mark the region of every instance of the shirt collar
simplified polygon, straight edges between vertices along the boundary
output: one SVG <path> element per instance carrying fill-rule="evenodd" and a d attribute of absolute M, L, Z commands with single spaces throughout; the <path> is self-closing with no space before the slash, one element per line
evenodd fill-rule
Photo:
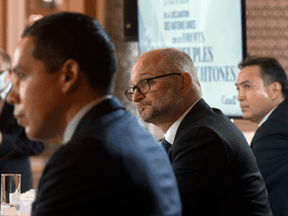
<path fill-rule="evenodd" d="M 259 127 L 266 121 L 271 114 L 278 106 L 275 107 L 267 114 L 266 115 L 261 121 L 258 126 Z"/>
<path fill-rule="evenodd" d="M 71 139 L 77 127 L 77 126 L 82 118 L 94 107 L 104 100 L 113 97 L 110 95 L 106 95 L 104 96 L 92 101 L 81 109 L 73 118 L 69 123 L 65 130 L 63 138 L 63 144 L 64 144 L 68 143 Z"/>
<path fill-rule="evenodd" d="M 201 98 L 199 99 L 183 113 L 181 117 L 175 122 L 174 123 L 168 130 L 165 134 L 164 136 L 165 140 L 166 140 L 171 144 L 173 144 L 176 134 L 177 131 L 180 124 L 185 117 L 188 113 Z"/>

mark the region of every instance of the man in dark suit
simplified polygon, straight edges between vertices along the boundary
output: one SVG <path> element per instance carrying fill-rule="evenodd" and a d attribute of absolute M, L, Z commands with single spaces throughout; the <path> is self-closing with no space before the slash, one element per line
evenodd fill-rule
<path fill-rule="evenodd" d="M 183 207 L 183 215 L 234 215 L 271 215 L 267 192 L 264 181 L 257 166 L 254 156 L 243 135 L 229 119 L 218 109 L 211 108 L 201 97 L 201 89 L 192 59 L 183 51 L 172 48 L 165 48 L 148 51 L 140 56 L 136 61 L 131 72 L 131 88 L 127 89 L 125 93 L 128 99 L 135 103 L 140 116 L 144 121 L 158 126 L 165 134 L 163 144 L 167 149 L 177 180 Z"/>
<path fill-rule="evenodd" d="M 116 58 L 113 44 L 107 34 L 96 20 L 83 14 L 71 13 L 60 13 L 51 15 L 37 21 L 25 30 L 15 52 L 11 77 L 13 86 L 7 97 L 8 102 L 15 106 L 14 114 L 19 124 L 25 127 L 26 135 L 33 140 L 47 140 L 54 139 L 63 140 L 63 145 L 48 161 L 40 181 L 36 199 L 32 208 L 32 216 L 98 215 L 181 215 L 181 204 L 175 176 L 164 149 L 156 143 L 153 137 L 143 129 L 118 100 L 110 95 L 113 79 L 116 69 Z"/>
<path fill-rule="evenodd" d="M 33 180 L 30 163 L 30 155 L 37 155 L 43 152 L 44 148 L 44 144 L 41 142 L 37 142 L 31 141 L 15 153 L 7 159 L 0 163 L 0 175 L 7 173 L 21 174 L 21 193 L 25 192 L 33 188 Z M 27 140 L 24 128 L 18 125 L 17 124 L 16 120 L 13 116 L 13 106 L 6 103 L 4 99 L 0 97 L 0 158 L 1 158 Z M 6 87 L 5 76 L 8 72 L 11 65 L 10 57 L 5 51 L 1 50 L 0 51 L 0 93 L 2 97 Z"/>
<path fill-rule="evenodd" d="M 286 73 L 277 60 L 273 58 L 250 56 L 243 61 L 239 63 L 240 72 L 236 84 L 238 91 L 238 98 L 243 115 L 243 118 L 249 120 L 258 124 L 259 126 L 255 133 L 251 143 L 251 148 L 255 155 L 260 170 L 264 178 L 269 196 L 270 205 L 274 216 L 288 216 L 288 111 L 288 102 L 287 98 L 288 94 L 288 82 Z"/>

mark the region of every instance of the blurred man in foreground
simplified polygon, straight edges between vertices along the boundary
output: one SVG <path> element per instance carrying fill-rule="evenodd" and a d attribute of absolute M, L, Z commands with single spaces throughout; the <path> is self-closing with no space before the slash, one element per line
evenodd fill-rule
<path fill-rule="evenodd" d="M 258 124 L 259 126 L 251 142 L 251 148 L 255 155 L 260 170 L 264 178 L 269 196 L 270 205 L 274 216 L 278 216 L 283 215 L 288 216 L 288 111 L 288 100 L 286 99 L 288 95 L 288 82 L 286 73 L 277 60 L 273 58 L 249 56 L 243 61 L 239 63 L 240 72 L 236 84 L 238 91 L 238 98 L 243 116 L 243 118 L 249 120 Z"/>
<path fill-rule="evenodd" d="M 10 57 L 4 50 L 0 50 L 0 93 L 2 97 L 0 97 L 0 158 L 1 158 L 27 140 L 24 128 L 18 125 L 15 118 L 13 116 L 13 106 L 5 102 L 3 94 L 7 86 L 8 82 L 6 81 L 7 77 L 6 76 L 11 67 L 11 61 Z M 31 141 L 7 159 L 0 163 L 0 175 L 8 173 L 17 174 L 21 174 L 21 193 L 25 192 L 33 188 L 33 178 L 30 163 L 30 155 L 37 155 L 43 152 L 44 148 L 44 144 L 41 142 L 37 142 Z"/>
<path fill-rule="evenodd" d="M 271 215 L 266 188 L 252 152 L 242 134 L 232 122 L 218 109 L 213 109 L 204 101 L 194 65 L 192 60 L 185 52 L 172 48 L 151 50 L 141 55 L 136 61 L 132 69 L 130 82 L 132 87 L 125 91 L 127 98 L 135 103 L 140 116 L 144 121 L 154 124 L 160 128 L 165 134 L 162 144 L 166 147 L 177 180 L 183 207 L 183 215 L 217 215 L 226 216 L 261 215 Z"/>
<path fill-rule="evenodd" d="M 125 109 L 119 101 L 110 95 L 113 78 L 116 70 L 116 60 L 114 46 L 106 33 L 95 19 L 81 14 L 73 13 L 60 13 L 45 17 L 37 21 L 25 30 L 14 54 L 13 71 L 11 78 L 13 85 L 12 89 L 7 98 L 8 102 L 15 106 L 14 114 L 19 124 L 24 125 L 28 138 L 35 140 L 42 140 L 59 139 L 63 140 L 63 145 L 48 161 L 40 181 L 37 195 L 32 211 L 32 216 L 98 215 L 181 215 L 181 205 L 175 177 L 164 149 L 156 144 L 154 138 L 140 127 L 137 122 Z"/>

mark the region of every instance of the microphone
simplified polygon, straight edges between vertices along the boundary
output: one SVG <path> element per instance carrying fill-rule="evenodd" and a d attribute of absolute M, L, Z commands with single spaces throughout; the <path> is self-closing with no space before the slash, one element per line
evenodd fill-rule
<path fill-rule="evenodd" d="M 27 140 L 21 144 L 16 148 L 9 152 L 0 159 L 0 163 L 7 159 L 8 158 L 12 155 L 19 149 L 21 148 L 29 142 L 31 141 L 29 140 Z"/>

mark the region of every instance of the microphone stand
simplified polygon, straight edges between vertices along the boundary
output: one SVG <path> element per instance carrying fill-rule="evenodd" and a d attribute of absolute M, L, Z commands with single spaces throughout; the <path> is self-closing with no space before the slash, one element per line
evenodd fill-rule
<path fill-rule="evenodd" d="M 13 154 L 19 149 L 29 142 L 31 141 L 29 140 L 27 140 L 21 144 L 16 148 L 9 152 L 0 159 L 0 163 L 7 159 L 9 157 Z"/>

